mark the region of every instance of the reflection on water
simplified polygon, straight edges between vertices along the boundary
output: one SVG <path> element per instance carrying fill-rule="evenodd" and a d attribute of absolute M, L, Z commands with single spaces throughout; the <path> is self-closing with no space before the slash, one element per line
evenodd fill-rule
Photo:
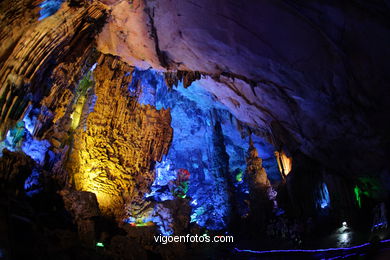
<path fill-rule="evenodd" d="M 343 222 L 342 227 L 336 230 L 337 247 L 347 247 L 351 245 L 353 234 L 353 232 L 351 228 L 349 228 L 346 222 Z"/>

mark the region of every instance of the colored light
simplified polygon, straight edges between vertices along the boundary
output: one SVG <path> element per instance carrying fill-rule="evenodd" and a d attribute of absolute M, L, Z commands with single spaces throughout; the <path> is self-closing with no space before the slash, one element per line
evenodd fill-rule
<path fill-rule="evenodd" d="M 56 13 L 61 6 L 62 2 L 64 2 L 64 0 L 47 0 L 45 1 L 44 1 L 39 5 L 41 9 L 40 12 L 40 16 L 38 20 L 42 20 Z"/>
<path fill-rule="evenodd" d="M 236 181 L 238 182 L 242 182 L 243 180 L 243 173 L 241 170 L 236 176 Z"/>
<path fill-rule="evenodd" d="M 92 70 L 89 70 L 83 77 L 79 82 L 76 92 L 77 93 L 77 97 L 74 110 L 70 117 L 71 117 L 72 121 L 71 126 L 72 129 L 76 129 L 79 125 L 81 117 L 85 102 L 86 102 L 86 96 L 87 92 L 93 85 Z"/>
<path fill-rule="evenodd" d="M 361 200 L 360 195 L 361 191 L 359 187 L 357 186 L 355 186 L 354 191 L 356 200 L 358 204 L 359 208 L 361 208 Z"/>
<path fill-rule="evenodd" d="M 338 248 L 318 249 L 306 249 L 280 250 L 273 250 L 263 251 L 245 250 L 241 250 L 237 248 L 234 249 L 238 252 L 245 252 L 257 254 L 261 254 L 278 253 L 288 253 L 292 252 L 309 253 L 323 252 L 336 251 L 344 251 L 356 249 L 364 247 L 370 245 L 370 243 L 364 243 L 364 244 L 347 248 Z"/>
<path fill-rule="evenodd" d="M 101 242 L 97 242 L 96 245 L 98 247 L 104 247 L 104 244 Z"/>
<path fill-rule="evenodd" d="M 382 184 L 377 178 L 373 177 L 360 177 L 359 179 L 358 177 L 359 183 L 360 194 L 363 194 L 368 197 L 376 199 L 379 199 L 386 195 L 385 189 Z"/>
<path fill-rule="evenodd" d="M 277 159 L 279 169 L 280 173 L 284 176 L 286 176 L 291 172 L 292 168 L 292 158 L 287 156 L 284 151 L 278 152 L 280 151 L 275 151 L 275 156 Z"/>
<path fill-rule="evenodd" d="M 144 222 L 130 223 L 131 226 L 138 227 L 153 226 L 154 224 L 153 222 L 149 221 L 148 222 Z"/>
<path fill-rule="evenodd" d="M 330 198 L 327 186 L 325 183 L 321 183 L 319 194 L 318 204 L 319 204 L 322 209 L 323 209 L 329 206 L 330 202 Z"/>
<path fill-rule="evenodd" d="M 245 169 L 246 165 L 245 159 L 249 136 L 242 137 L 238 124 L 238 120 L 228 111 L 227 107 L 220 102 L 199 82 L 195 82 L 188 88 L 184 88 L 182 81 L 175 87 L 170 89 L 166 86 L 163 74 L 151 69 L 142 71 L 136 68 L 132 73 L 132 81 L 128 86 L 129 97 L 135 97 L 141 105 L 149 105 L 161 109 L 170 109 L 173 137 L 170 149 L 161 162 L 156 162 L 155 169 L 155 179 L 149 193 L 144 195 L 146 199 L 158 202 L 172 200 L 176 197 L 186 198 L 191 197 L 192 203 L 191 222 L 195 222 L 200 226 L 213 230 L 218 230 L 226 227 L 230 209 L 227 184 L 227 175 L 231 179 L 240 198 L 239 215 L 246 215 L 248 206 L 245 202 L 248 196 L 248 186 L 245 182 L 245 175 L 233 169 Z M 264 161 L 264 168 L 275 177 L 280 180 L 276 158 L 273 155 L 274 147 L 261 138 L 253 136 L 255 144 L 259 150 Z M 167 220 L 153 220 L 158 226 L 167 228 Z M 215 128 L 216 115 L 221 122 L 218 134 Z M 176 174 L 179 169 L 183 169 L 179 182 Z M 160 214 L 161 209 L 155 208 L 156 215 Z M 230 173 L 223 167 L 228 164 Z M 130 72 L 125 74 L 130 77 Z"/>

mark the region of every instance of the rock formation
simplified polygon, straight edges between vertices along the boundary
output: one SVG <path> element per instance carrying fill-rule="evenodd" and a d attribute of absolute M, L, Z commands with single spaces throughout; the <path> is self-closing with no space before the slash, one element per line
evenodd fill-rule
<path fill-rule="evenodd" d="M 123 0 L 5 0 L 0 3 L 0 154 L 0 231 L 0 243 L 7 244 L 6 257 L 26 259 L 33 251 L 46 260 L 59 252 L 80 252 L 88 258 L 148 258 L 157 255 L 169 258 L 181 256 L 192 244 L 166 247 L 153 243 L 153 235 L 160 233 L 164 235 L 213 232 L 218 235 L 230 231 L 245 238 L 264 233 L 268 220 L 274 218 L 285 221 L 290 217 L 298 225 L 313 219 L 316 224 L 328 221 L 329 227 L 348 218 L 362 226 L 367 225 L 373 206 L 388 201 L 390 189 L 388 159 L 390 152 L 389 126 L 386 122 L 390 109 L 388 86 L 390 51 L 389 1 L 368 1 L 336 2 L 288 0 L 281 1 L 249 0 L 245 1 Z M 32 240 L 27 252 L 16 250 L 16 245 L 25 245 Z M 25 232 L 27 237 L 20 238 L 10 233 L 17 234 Z"/>
<path fill-rule="evenodd" d="M 389 96 L 385 86 L 388 81 L 389 54 L 385 47 L 390 40 L 386 15 L 389 11 L 388 4 L 381 2 L 376 5 L 361 1 L 346 4 L 293 1 L 260 1 L 254 0 L 237 3 L 233 1 L 223 4 L 216 1 L 202 0 L 198 1 L 163 0 L 159 1 L 132 1 L 132 5 L 126 2 L 109 1 L 113 17 L 98 38 L 98 50 L 120 56 L 127 63 L 141 66 L 202 73 L 209 76 L 198 83 L 212 93 L 231 110 L 234 115 L 242 121 L 266 133 L 272 132 L 276 146 L 284 146 L 289 155 L 298 150 L 329 165 L 336 161 L 339 169 L 343 167 L 345 172 L 354 171 L 362 173 L 374 169 L 381 171 L 385 164 L 388 145 L 383 146 L 381 140 L 388 140 L 385 136 L 389 129 L 382 123 L 389 108 L 387 100 Z M 361 156 L 369 160 L 357 159 L 354 155 L 357 149 L 362 150 Z M 375 158 L 381 158 L 382 163 L 370 163 Z M 132 22 L 135 17 L 147 17 L 142 19 Z M 135 44 L 140 41 L 145 44 Z"/>
<path fill-rule="evenodd" d="M 95 223 L 94 218 L 100 216 L 99 206 L 97 202 L 96 196 L 93 192 L 64 190 L 60 193 L 63 199 L 66 208 L 73 216 L 78 228 L 78 234 L 81 240 L 89 246 L 93 246 L 96 237 L 95 230 Z"/>
<path fill-rule="evenodd" d="M 254 147 L 252 139 L 250 139 L 250 143 L 249 148 L 247 154 L 247 162 L 246 175 L 249 180 L 249 183 L 251 190 L 255 191 L 256 190 L 265 190 L 270 186 L 270 182 L 268 179 L 267 174 L 265 170 L 262 165 L 262 160 L 259 156 L 256 148 Z"/>
<path fill-rule="evenodd" d="M 281 173 L 283 178 L 285 178 L 290 172 L 292 168 L 292 158 L 287 156 L 285 152 L 284 151 L 278 152 L 280 151 L 275 151 L 275 156 L 277 159 L 279 170 Z"/>
<path fill-rule="evenodd" d="M 250 212 L 249 219 L 252 226 L 254 230 L 260 231 L 264 229 L 265 224 L 267 220 L 270 215 L 272 206 L 271 201 L 268 196 L 268 190 L 271 186 L 271 185 L 266 172 L 262 165 L 262 159 L 258 155 L 257 151 L 253 144 L 252 138 L 250 138 L 250 143 L 249 148 L 247 154 L 247 167 L 245 173 L 249 186 L 249 206 Z"/>
<path fill-rule="evenodd" d="M 29 157 L 24 154 L 20 152 L 11 152 L 5 149 L 3 152 L 3 155 L 0 159 L 0 183 L 2 192 L 10 193 L 13 195 L 23 194 L 22 189 L 23 191 L 25 181 L 32 171 L 33 165 L 33 161 Z"/>
<path fill-rule="evenodd" d="M 112 57 L 102 55 L 97 61 L 98 64 L 94 73 L 96 102 L 86 121 L 86 130 L 82 125 L 75 131 L 74 146 L 70 156 L 69 170 L 75 175 L 73 179 L 76 189 L 94 192 L 97 196 L 100 207 L 104 213 L 111 213 L 118 217 L 131 216 L 131 208 L 126 208 L 134 201 L 143 204 L 143 196 L 148 190 L 154 179 L 153 164 L 157 161 L 161 161 L 163 155 L 167 153 L 172 136 L 172 129 L 170 125 L 170 115 L 169 110 L 157 110 L 149 106 L 139 105 L 136 100 L 131 98 L 127 88 L 131 80 L 132 68 Z"/>
<path fill-rule="evenodd" d="M 105 11 L 100 3 L 95 3 L 85 7 L 75 8 L 64 5 L 56 14 L 41 22 L 35 22 L 34 26 L 28 27 L 21 37 L 17 38 L 16 40 L 8 50 L 4 50 L 5 54 L 2 55 L 3 63 L 0 71 L 1 75 L 0 82 L 0 113 L 2 124 L 1 123 L 0 133 L 3 138 L 7 131 L 17 120 L 21 118 L 29 103 L 35 103 L 39 101 L 47 91 L 45 81 L 51 70 L 51 64 L 59 62 L 81 41 L 91 36 L 99 23 L 103 22 L 105 17 Z M 6 34 L 5 37 L 13 38 Z"/>

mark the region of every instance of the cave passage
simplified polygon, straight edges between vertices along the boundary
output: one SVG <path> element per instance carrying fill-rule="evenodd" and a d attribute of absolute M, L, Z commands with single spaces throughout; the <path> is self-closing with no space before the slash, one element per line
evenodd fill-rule
<path fill-rule="evenodd" d="M 386 259 L 390 258 L 388 217 L 390 182 L 389 156 L 390 150 L 388 116 L 390 112 L 389 80 L 390 6 L 388 1 L 353 1 L 346 3 L 315 1 L 249 1 L 115 0 L 5 0 L 0 3 L 0 259 L 329 259 Z"/>

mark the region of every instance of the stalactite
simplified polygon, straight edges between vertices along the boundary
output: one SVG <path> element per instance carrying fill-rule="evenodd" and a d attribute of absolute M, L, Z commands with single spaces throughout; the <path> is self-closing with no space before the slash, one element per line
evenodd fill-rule
<path fill-rule="evenodd" d="M 43 0 L 24 0 L 16 1 L 10 0 L 0 1 L 0 39 L 1 43 L 0 48 L 0 67 L 2 67 L 4 63 L 11 55 L 13 50 L 22 36 L 30 27 L 34 26 L 38 19 L 39 13 L 39 9 L 36 5 Z"/>
<path fill-rule="evenodd" d="M 47 82 L 45 78 L 52 71 L 52 65 L 62 61 L 69 52 L 84 39 L 94 35 L 99 27 L 105 19 L 105 10 L 102 4 L 93 2 L 92 4 L 78 8 L 72 8 L 65 4 L 55 15 L 36 24 L 27 29 L 16 43 L 8 57 L 4 62 L 0 70 L 0 112 L 1 124 L 0 133 L 2 138 L 6 132 L 15 122 L 21 118 L 26 109 L 29 102 L 39 102 L 45 93 L 47 93 Z"/>
<path fill-rule="evenodd" d="M 161 161 L 163 155 L 167 153 L 172 136 L 172 130 L 170 126 L 170 110 L 157 110 L 150 106 L 143 106 L 137 103 L 137 98 L 131 98 L 127 87 L 131 81 L 131 77 L 125 75 L 134 69 L 115 58 L 102 55 L 94 72 L 96 102 L 93 110 L 86 119 L 86 130 L 80 126 L 75 130 L 74 145 L 69 161 L 69 171 L 74 173 L 75 189 L 94 192 L 97 196 L 98 201 L 103 214 L 114 215 L 119 219 L 128 217 L 145 203 L 143 196 L 148 190 L 154 179 L 153 165 L 155 161 Z"/>
<path fill-rule="evenodd" d="M 166 72 L 165 75 L 165 79 L 167 86 L 171 87 L 172 88 L 174 86 L 178 86 L 179 82 L 179 81 L 183 81 L 183 86 L 186 88 L 190 86 L 194 81 L 201 79 L 202 74 L 200 72 L 196 71 L 178 71 L 174 72 Z"/>
<path fill-rule="evenodd" d="M 287 156 L 284 151 L 278 152 L 280 151 L 275 151 L 275 156 L 277 160 L 279 170 L 283 179 L 289 174 L 292 168 L 292 158 Z"/>

